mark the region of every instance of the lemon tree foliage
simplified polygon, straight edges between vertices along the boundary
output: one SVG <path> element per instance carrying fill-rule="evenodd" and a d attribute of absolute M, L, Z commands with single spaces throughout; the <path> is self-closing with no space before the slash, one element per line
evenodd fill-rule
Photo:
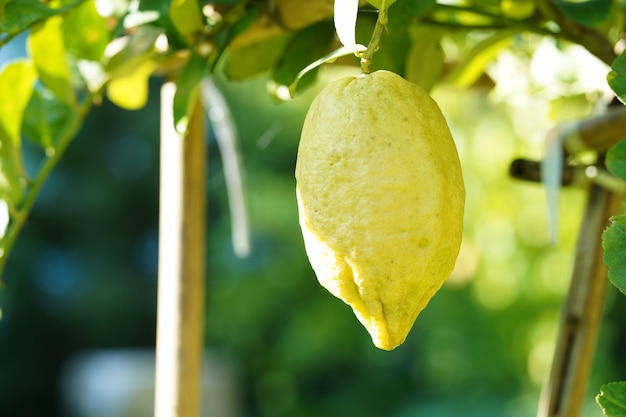
<path fill-rule="evenodd" d="M 618 382 L 602 385 L 600 394 L 597 396 L 597 400 L 604 412 L 604 415 L 608 417 L 626 417 L 626 382 Z"/>
<path fill-rule="evenodd" d="M 570 19 L 585 26 L 593 28 L 605 21 L 609 16 L 611 12 L 611 0 L 590 0 L 579 2 L 575 2 L 564 0 L 555 0 L 553 3 L 560 12 Z"/>
<path fill-rule="evenodd" d="M 607 76 L 607 80 L 612 89 L 616 95 L 622 102 L 626 102 L 626 55 L 623 54 L 618 57 L 614 61 L 611 66 L 611 70 Z"/>
<path fill-rule="evenodd" d="M 626 181 L 626 141 L 622 141 L 610 148 L 606 156 L 605 163 L 608 169 L 615 175 Z"/>
<path fill-rule="evenodd" d="M 609 279 L 620 291 L 626 295 L 626 215 L 620 215 L 612 218 L 610 227 L 606 229 L 602 236 L 604 253 L 604 261 L 609 269 Z M 614 146 L 607 152 L 605 163 L 610 172 L 626 181 L 626 141 L 622 141 Z"/>
<path fill-rule="evenodd" d="M 620 291 L 626 295 L 626 215 L 620 215 L 612 218 L 611 225 L 603 234 L 604 261 L 609 269 L 609 279 Z"/>
<path fill-rule="evenodd" d="M 175 79 L 178 87 L 174 102 L 175 126 L 184 131 L 190 107 L 203 76 L 218 74 L 237 81 L 269 74 L 268 90 L 278 99 L 290 98 L 290 87 L 308 63 L 334 61 L 342 65 L 360 66 L 359 58 L 334 54 L 341 46 L 332 25 L 334 0 L 173 0 L 119 0 L 106 9 L 93 0 L 0 0 L 0 49 L 21 34 L 27 36 L 28 58 L 2 64 L 0 71 L 0 197 L 0 217 L 10 219 L 0 227 L 0 270 L 5 263 L 43 184 L 82 125 L 91 108 L 105 98 L 130 111 L 143 107 L 148 100 L 148 79 L 153 76 Z M 360 1 L 354 41 L 367 46 L 377 20 L 379 7 L 389 8 L 385 26 L 371 70 L 390 70 L 427 90 L 442 82 L 466 88 L 476 85 L 498 89 L 501 78 L 489 75 L 488 67 L 497 56 L 513 46 L 518 53 L 530 55 L 541 39 L 550 41 L 554 48 L 566 51 L 571 44 L 579 46 L 612 69 L 606 81 L 620 101 L 626 99 L 626 57 L 616 55 L 623 35 L 624 9 L 621 3 L 608 0 L 486 0 L 452 1 L 422 0 Z M 625 270 L 619 255 L 626 246 L 622 217 L 617 217 L 605 234 L 604 246 L 613 282 L 623 291 Z M 25 172 L 22 156 L 22 140 L 30 140 L 40 151 L 39 166 Z M 623 178 L 623 153 L 619 147 L 608 153 L 607 166 Z M 298 85 L 297 94 L 313 84 L 317 72 L 309 71 Z M 622 385 L 613 387 L 623 393 Z"/>

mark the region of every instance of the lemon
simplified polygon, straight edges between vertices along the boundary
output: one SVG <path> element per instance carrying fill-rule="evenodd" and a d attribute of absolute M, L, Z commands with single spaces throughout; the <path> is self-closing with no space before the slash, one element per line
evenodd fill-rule
<path fill-rule="evenodd" d="M 300 223 L 307 255 L 321 285 L 350 306 L 379 349 L 391 350 L 403 343 L 415 320 L 452 271 L 461 244 L 465 191 L 457 150 L 445 119 L 435 101 L 419 87 L 388 71 L 377 72 L 341 79 L 327 85 L 313 101 L 304 121 L 296 164 L 297 197 Z"/>

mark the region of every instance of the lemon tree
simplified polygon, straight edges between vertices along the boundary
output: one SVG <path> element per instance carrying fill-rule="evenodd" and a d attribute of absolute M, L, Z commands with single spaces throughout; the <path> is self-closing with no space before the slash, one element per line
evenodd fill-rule
<path fill-rule="evenodd" d="M 297 96 L 315 84 L 321 64 L 360 67 L 362 58 L 371 67 L 365 76 L 330 85 L 319 97 L 331 97 L 336 114 L 314 110 L 317 119 L 329 121 L 320 127 L 307 120 L 298 165 L 298 189 L 307 247 L 329 256 L 313 263 L 321 281 L 331 288 L 338 283 L 359 281 L 351 291 L 335 293 L 351 304 L 380 347 L 391 348 L 401 342 L 420 309 L 449 272 L 458 246 L 462 188 L 460 177 L 442 175 L 443 165 L 456 173 L 456 161 L 447 129 L 431 101 L 410 82 L 427 91 L 441 83 L 461 88 L 488 89 L 499 95 L 513 84 L 527 87 L 521 95 L 531 95 L 542 89 L 555 117 L 572 101 L 581 100 L 590 108 L 603 107 L 605 97 L 588 87 L 580 62 L 568 68 L 573 71 L 557 77 L 563 84 L 547 86 L 544 76 L 557 67 L 539 59 L 547 45 L 561 53 L 585 51 L 585 61 L 607 66 L 609 92 L 624 102 L 626 88 L 623 49 L 625 11 L 622 4 L 608 0 L 460 1 L 410 0 L 336 1 L 358 15 L 354 36 L 349 43 L 337 38 L 333 17 L 335 1 L 153 0 L 98 2 L 91 0 L 0 0 L 0 45 L 2 49 L 27 37 L 27 57 L 3 63 L 0 72 L 0 269 L 5 264 L 45 182 L 96 105 L 107 99 L 130 111 L 146 105 L 148 78 L 174 77 L 178 88 L 173 105 L 174 125 L 184 132 L 202 78 L 217 75 L 233 82 L 265 75 L 269 92 L 278 101 Z M 624 292 L 624 219 L 616 216 L 604 236 L 605 258 L 612 282 Z M 374 239 L 384 225 L 398 233 L 409 233 L 419 255 L 412 260 L 440 259 L 428 268 L 408 261 L 402 245 Z M 365 158 L 368 149 L 366 125 L 382 139 L 394 132 L 394 150 L 375 148 L 393 180 L 375 171 L 376 163 Z M 307 151 L 318 139 L 308 132 L 316 132 L 325 152 L 341 151 L 339 161 L 354 164 L 346 178 L 337 162 L 324 176 L 313 164 L 329 164 L 335 156 Z M 418 102 L 432 126 L 420 119 L 409 125 L 402 117 L 405 107 Z M 348 105 L 340 94 L 357 86 L 368 85 L 369 80 L 385 80 L 379 94 L 364 86 L 351 93 L 361 101 Z M 608 168 L 622 178 L 623 152 L 619 147 L 605 156 Z M 389 208 L 402 213 L 395 218 L 385 210 L 382 195 L 420 199 Z M 385 273 L 371 272 L 391 259 L 396 250 L 404 266 L 386 270 L 394 278 L 384 285 Z M 343 207 L 344 212 L 310 213 L 314 194 L 329 199 L 319 210 Z M 24 164 L 25 148 L 37 150 L 38 160 Z M 371 108 L 358 124 L 349 124 L 361 108 Z M 614 385 L 608 397 L 619 397 L 623 385 Z M 379 42 L 368 43 L 373 32 L 379 31 Z M 430 230 L 427 245 L 418 237 Z M 431 218 L 417 218 L 411 207 Z M 380 14 L 386 14 L 385 24 L 377 25 Z M 390 71 L 403 77 L 404 81 L 379 70 Z M 340 198 L 332 192 L 348 187 Z M 443 217 L 438 223 L 431 219 L 437 212 Z M 410 294 L 398 305 L 400 293 Z M 443 241 L 449 241 L 451 247 L 442 250 Z M 437 131 L 438 140 L 425 132 Z M 434 255 L 439 248 L 448 255 Z M 362 253 L 374 254 L 365 261 Z M 426 194 L 430 204 L 422 205 Z M 392 91 L 396 100 L 385 96 Z M 364 132 L 348 140 L 354 132 Z M 597 160 L 605 158 L 600 150 Z"/>

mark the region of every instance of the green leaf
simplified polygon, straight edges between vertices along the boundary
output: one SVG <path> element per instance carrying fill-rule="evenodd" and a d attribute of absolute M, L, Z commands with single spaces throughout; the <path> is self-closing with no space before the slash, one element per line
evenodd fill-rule
<path fill-rule="evenodd" d="M 143 108 L 148 101 L 149 78 L 156 67 L 156 63 L 151 60 L 146 60 L 132 72 L 126 75 L 114 78 L 110 80 L 107 86 L 107 96 L 111 101 L 120 107 L 129 110 L 137 110 Z"/>
<path fill-rule="evenodd" d="M 3 20 L 4 11 L 5 5 L 10 1 L 8 0 L 0 0 L 0 22 L 4 21 Z"/>
<path fill-rule="evenodd" d="M 60 16 L 55 16 L 46 20 L 42 25 L 31 31 L 28 41 L 28 47 L 30 55 L 37 70 L 41 81 L 57 98 L 65 103 L 71 104 L 74 103 L 74 95 L 70 79 L 71 75 L 67 59 L 65 45 L 62 32 L 62 25 L 63 21 Z"/>
<path fill-rule="evenodd" d="M 22 32 L 34 24 L 44 20 L 63 11 L 62 9 L 54 9 L 49 7 L 44 3 L 37 0 L 13 0 L 5 3 L 4 12 L 0 24 L 0 32 L 5 32 L 12 35 Z"/>
<path fill-rule="evenodd" d="M 189 44 L 193 43 L 194 38 L 202 31 L 204 26 L 203 19 L 197 0 L 173 0 L 170 5 L 169 14 L 173 24 L 176 29 Z"/>
<path fill-rule="evenodd" d="M 509 19 L 514 20 L 523 20 L 531 17 L 535 13 L 536 9 L 536 4 L 534 0 L 502 0 L 500 4 L 500 8 L 502 15 Z"/>
<path fill-rule="evenodd" d="M 78 58 L 97 61 L 101 59 L 104 53 L 106 47 L 110 39 L 110 35 L 104 20 L 97 11 L 94 0 L 86 0 L 70 12 L 65 18 L 63 25 L 63 32 L 65 44 L 68 51 Z"/>
<path fill-rule="evenodd" d="M 607 75 L 607 82 L 618 98 L 618 99 L 624 103 L 626 103 L 626 54 L 622 53 L 613 62 L 611 66 L 612 70 Z"/>
<path fill-rule="evenodd" d="M 224 69 L 227 77 L 233 80 L 240 80 L 252 77 L 272 68 L 277 62 L 290 39 L 290 35 L 278 35 L 265 40 L 234 49 L 231 49 L 228 53 Z"/>
<path fill-rule="evenodd" d="M 595 27 L 608 18 L 611 12 L 611 0 L 596 0 L 578 1 L 552 0 L 552 2 L 559 11 L 568 18 L 582 25 L 589 27 Z"/>
<path fill-rule="evenodd" d="M 383 6 L 383 0 L 368 0 L 369 3 L 378 9 L 381 9 Z M 384 6 L 385 8 L 389 8 L 392 4 L 396 2 L 396 0 L 385 0 L 385 4 Z"/>
<path fill-rule="evenodd" d="M 186 132 L 189 120 L 194 107 L 198 92 L 199 85 L 208 72 L 208 59 L 193 52 L 188 61 L 176 81 L 176 90 L 173 101 L 173 109 L 174 123 L 176 131 L 182 134 Z"/>
<path fill-rule="evenodd" d="M 24 117 L 22 125 L 23 132 L 28 139 L 46 149 L 56 149 L 67 128 L 72 122 L 76 116 L 72 108 L 60 101 L 47 90 L 35 88 L 24 113 Z"/>
<path fill-rule="evenodd" d="M 242 33 L 254 23 L 259 11 L 259 6 L 253 6 L 248 9 L 231 25 L 225 27 L 218 31 L 213 39 L 217 52 L 213 59 L 211 67 L 211 71 L 215 71 L 216 65 L 219 62 L 222 55 L 227 49 L 230 44 L 238 35 Z"/>
<path fill-rule="evenodd" d="M 626 140 L 622 140 L 608 150 L 605 161 L 607 167 L 610 172 L 617 176 L 626 181 Z"/>
<path fill-rule="evenodd" d="M 433 20 L 441 24 L 447 24 L 457 26 L 462 26 L 466 29 L 477 27 L 497 25 L 502 25 L 506 22 L 501 17 L 496 14 L 487 14 L 483 13 L 479 10 L 473 10 L 469 8 L 459 6 L 450 4 L 451 5 L 437 3 L 429 13 L 429 17 Z"/>
<path fill-rule="evenodd" d="M 610 417 L 626 417 L 626 382 L 614 382 L 602 386 L 600 394 L 596 398 L 597 403 L 602 407 L 605 416 Z"/>
<path fill-rule="evenodd" d="M 30 61 L 24 60 L 18 60 L 6 65 L 0 72 L 0 91 L 10 91 L 12 94 L 0 94 L 0 198 L 6 201 L 12 207 L 20 202 L 23 194 L 21 179 L 25 177 L 21 154 L 21 128 L 24 111 L 30 98 L 37 76 L 36 70 Z"/>
<path fill-rule="evenodd" d="M 410 29 L 410 35 L 412 42 L 407 58 L 406 67 L 405 78 L 410 81 L 416 84 L 428 92 L 439 79 L 443 71 L 444 65 L 444 53 L 440 43 L 442 36 L 446 33 L 445 29 L 423 25 L 418 25 Z"/>
<path fill-rule="evenodd" d="M 316 24 L 306 27 L 295 34 L 287 46 L 284 50 L 280 60 L 274 68 L 270 76 L 271 80 L 270 89 L 275 96 L 283 99 L 289 97 L 283 97 L 279 95 L 280 91 L 288 91 L 288 87 L 292 84 L 297 77 L 300 71 L 319 58 L 327 54 L 330 45 L 334 37 L 333 22 L 323 21 Z M 317 67 L 306 73 L 299 81 L 297 91 L 300 91 L 313 83 L 317 73 Z"/>
<path fill-rule="evenodd" d="M 619 215 L 611 218 L 611 225 L 604 232 L 602 236 L 602 245 L 604 250 L 603 259 L 609 271 L 608 273 L 609 279 L 622 293 L 626 294 L 626 215 Z"/>
<path fill-rule="evenodd" d="M 11 94 L 0 94 L 0 127 L 2 130 L 4 140 L 9 139 L 13 145 L 19 146 L 20 140 L 20 130 L 23 112 L 30 98 L 37 75 L 35 69 L 30 61 L 22 59 L 10 63 L 4 67 L 0 73 L 0 91 L 6 92 L 10 90 Z"/>
<path fill-rule="evenodd" d="M 105 71 L 113 77 L 124 76 L 134 72 L 137 66 L 149 59 L 155 48 L 156 39 L 164 32 L 160 29 L 149 25 L 145 25 L 138 28 L 132 33 L 128 37 L 124 47 L 112 56 L 109 59 L 105 66 Z"/>
<path fill-rule="evenodd" d="M 340 57 L 346 56 L 355 54 L 352 48 L 343 45 L 342 47 L 333 51 L 327 55 L 313 62 L 303 69 L 297 74 L 295 79 L 288 89 L 289 96 L 288 98 L 293 98 L 297 89 L 299 81 L 309 72 L 324 64 L 333 62 Z M 276 91 L 275 95 L 277 98 L 286 100 L 287 98 L 283 96 L 282 92 Z M 364 51 L 366 47 L 362 45 L 357 45 L 358 50 Z"/>
<path fill-rule="evenodd" d="M 403 16 L 410 20 L 423 17 L 430 12 L 437 2 L 436 0 L 397 0 L 393 8 L 389 12 L 390 16 L 394 15 Z"/>
<path fill-rule="evenodd" d="M 472 85 L 484 72 L 488 64 L 492 62 L 501 50 L 511 45 L 513 36 L 520 31 L 515 28 L 510 29 L 504 29 L 497 32 L 493 35 L 477 44 L 463 57 L 459 61 L 448 75 L 446 81 L 454 84 L 460 87 L 466 87 Z"/>

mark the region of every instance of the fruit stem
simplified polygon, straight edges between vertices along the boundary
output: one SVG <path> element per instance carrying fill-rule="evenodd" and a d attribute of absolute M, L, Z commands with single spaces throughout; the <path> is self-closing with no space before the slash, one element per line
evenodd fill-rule
<path fill-rule="evenodd" d="M 374 53 L 378 50 L 380 38 L 387 23 L 387 7 L 385 4 L 385 0 L 381 0 L 381 5 L 375 27 L 371 38 L 367 48 L 361 57 L 361 69 L 364 74 L 370 74 L 372 71 L 372 58 Z"/>

